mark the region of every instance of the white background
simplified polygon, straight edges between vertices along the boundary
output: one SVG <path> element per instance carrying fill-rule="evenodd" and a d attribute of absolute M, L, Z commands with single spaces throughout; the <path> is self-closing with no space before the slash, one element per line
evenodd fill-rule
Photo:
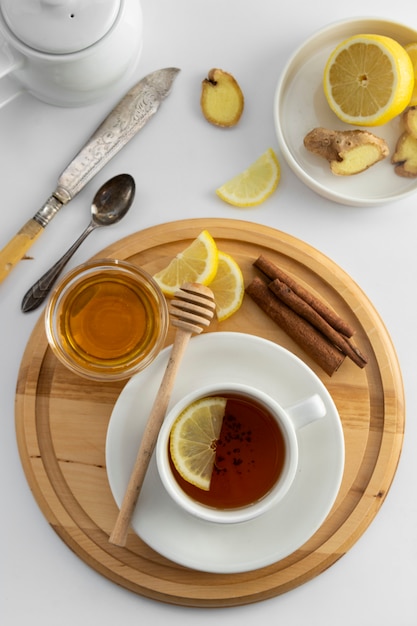
<path fill-rule="evenodd" d="M 0 623 L 9 626 L 26 623 L 43 626 L 141 624 L 169 621 L 172 626 L 219 623 L 225 626 L 279 623 L 289 626 L 316 625 L 412 626 L 417 624 L 416 568 L 417 558 L 417 389 L 415 378 L 417 345 L 415 299 L 417 267 L 417 196 L 379 208 L 351 208 L 324 200 L 302 185 L 283 161 L 276 145 L 272 109 L 275 86 L 288 57 L 304 40 L 329 23 L 349 17 L 371 16 L 393 19 L 417 29 L 417 4 L 409 0 L 352 0 L 348 3 L 282 3 L 275 0 L 143 0 L 144 46 L 141 62 L 131 83 L 159 67 L 176 66 L 182 69 L 171 95 L 152 122 L 55 218 L 30 252 L 35 261 L 23 261 L 0 287 L 0 351 L 1 367 L 0 458 L 1 502 L 0 527 Z M 116 240 L 145 227 L 181 218 L 218 217 L 244 219 L 272 226 L 301 239 L 325 253 L 352 276 L 369 297 L 383 319 L 395 345 L 403 373 L 407 404 L 407 425 L 403 452 L 395 480 L 382 508 L 364 535 L 342 559 L 315 579 L 279 597 L 248 606 L 225 609 L 192 609 L 167 605 L 135 595 L 102 577 L 75 556 L 47 524 L 30 492 L 20 464 L 14 429 L 14 389 L 24 348 L 40 313 L 22 315 L 19 302 L 27 289 L 80 233 L 89 220 L 89 206 L 95 191 L 105 180 L 123 171 L 129 171 L 137 181 L 136 207 L 119 225 L 93 233 L 68 266 L 73 267 Z M 58 175 L 126 89 L 122 87 L 100 104 L 76 109 L 54 108 L 24 94 L 0 112 L 1 248 L 36 211 L 54 189 Z M 213 192 L 217 186 L 248 165 L 271 145 L 282 161 L 282 179 L 278 192 L 261 206 L 241 212 L 221 202 Z M 221 67 L 235 74 L 246 96 L 246 109 L 239 126 L 229 132 L 214 128 L 203 119 L 199 109 L 200 84 L 210 67 Z"/>

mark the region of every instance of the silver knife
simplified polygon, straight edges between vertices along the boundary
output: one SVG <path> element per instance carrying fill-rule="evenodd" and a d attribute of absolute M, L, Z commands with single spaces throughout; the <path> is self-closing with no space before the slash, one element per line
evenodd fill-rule
<path fill-rule="evenodd" d="M 0 252 L 0 283 L 6 278 L 14 267 L 24 256 L 28 250 L 62 206 L 67 204 L 146 123 L 157 111 L 161 103 L 169 94 L 174 80 L 180 70 L 176 68 L 164 68 L 147 75 L 129 91 L 110 113 L 59 177 L 56 189 L 43 206 L 18 232 Z"/>

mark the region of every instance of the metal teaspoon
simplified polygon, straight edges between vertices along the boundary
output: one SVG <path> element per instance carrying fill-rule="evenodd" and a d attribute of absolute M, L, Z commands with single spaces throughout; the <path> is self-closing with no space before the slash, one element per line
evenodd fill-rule
<path fill-rule="evenodd" d="M 82 234 L 68 250 L 27 292 L 23 298 L 21 308 L 23 312 L 33 311 L 41 305 L 48 295 L 53 285 L 63 269 L 74 253 L 89 234 L 98 227 L 115 224 L 123 218 L 129 209 L 134 199 L 135 191 L 135 183 L 133 177 L 128 174 L 120 174 L 107 181 L 96 193 L 91 206 L 91 221 Z"/>

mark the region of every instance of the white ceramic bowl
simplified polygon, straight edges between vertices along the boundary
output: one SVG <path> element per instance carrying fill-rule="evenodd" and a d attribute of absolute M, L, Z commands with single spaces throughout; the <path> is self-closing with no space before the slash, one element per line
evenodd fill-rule
<path fill-rule="evenodd" d="M 330 172 L 328 161 L 307 151 L 303 144 L 304 136 L 315 127 L 322 127 L 341 130 L 355 128 L 340 121 L 327 104 L 322 87 L 322 77 L 327 58 L 338 43 L 354 34 L 371 33 L 389 36 L 403 45 L 417 41 L 417 32 L 409 27 L 387 20 L 375 18 L 357 18 L 334 23 L 319 31 L 310 38 L 295 52 L 286 65 L 276 88 L 273 111 L 278 143 L 283 156 L 292 170 L 305 185 L 323 197 L 342 204 L 354 206 L 375 206 L 398 200 L 417 191 L 417 178 L 403 178 L 395 174 L 390 156 L 362 173 L 350 176 L 336 176 Z M 385 125 L 369 128 L 372 133 L 385 138 L 393 155 L 397 140 L 401 133 L 401 121 L 399 116 Z"/>

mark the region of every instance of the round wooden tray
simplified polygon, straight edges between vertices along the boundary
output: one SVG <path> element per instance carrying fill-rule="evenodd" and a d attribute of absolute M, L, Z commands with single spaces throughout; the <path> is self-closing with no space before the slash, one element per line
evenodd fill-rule
<path fill-rule="evenodd" d="M 138 264 L 152 274 L 162 267 L 205 228 L 213 235 L 220 249 L 232 255 L 240 265 L 247 285 L 256 272 L 251 263 L 262 253 L 315 292 L 356 328 L 355 343 L 370 359 L 363 371 L 347 359 L 331 378 L 324 373 L 247 297 L 238 313 L 221 324 L 214 322 L 209 330 L 245 332 L 264 337 L 287 347 L 307 362 L 323 381 L 333 398 L 341 416 L 346 446 L 345 470 L 340 491 L 331 512 L 321 527 L 307 543 L 290 556 L 265 568 L 239 574 L 219 575 L 190 570 L 169 561 L 151 549 L 131 531 L 125 548 L 114 547 L 107 540 L 118 514 L 108 483 L 105 465 L 105 437 L 112 408 L 125 383 L 100 384 L 76 377 L 58 363 L 48 346 L 41 317 L 35 327 L 22 360 L 16 393 L 16 431 L 21 459 L 29 484 L 40 507 L 52 527 L 78 556 L 102 575 L 133 592 L 161 601 L 189 606 L 208 607 L 241 605 L 275 596 L 306 582 L 332 565 L 357 541 L 376 515 L 393 480 L 402 447 L 404 427 L 404 400 L 401 373 L 393 345 L 381 319 L 365 295 L 346 273 L 325 256 L 301 241 L 279 231 L 249 222 L 219 219 L 197 219 L 164 224 L 131 235 L 109 247 L 97 256 L 126 259 Z M 172 343 L 172 329 L 166 343 Z"/>

